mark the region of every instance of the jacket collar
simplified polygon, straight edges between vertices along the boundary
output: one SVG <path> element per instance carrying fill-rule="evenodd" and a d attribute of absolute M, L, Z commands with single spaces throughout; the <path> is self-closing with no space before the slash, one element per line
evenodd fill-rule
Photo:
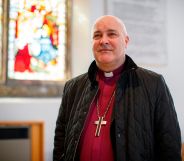
<path fill-rule="evenodd" d="M 88 76 L 91 83 L 91 87 L 94 87 L 98 85 L 98 82 L 96 80 L 96 76 L 98 69 L 97 65 L 96 64 L 95 59 L 91 64 L 88 71 Z M 124 67 L 122 72 L 127 71 L 132 69 L 136 69 L 137 67 L 137 66 L 132 59 L 132 58 L 127 55 L 125 57 L 125 62 Z"/>

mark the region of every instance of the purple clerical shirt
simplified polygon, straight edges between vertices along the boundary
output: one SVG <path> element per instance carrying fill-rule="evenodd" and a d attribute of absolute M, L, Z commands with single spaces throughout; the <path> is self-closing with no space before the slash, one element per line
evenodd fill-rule
<path fill-rule="evenodd" d="M 102 125 L 100 133 L 100 136 L 95 136 L 95 133 L 97 125 L 94 122 L 98 120 L 97 109 L 96 103 L 98 98 L 99 106 L 99 112 L 100 116 L 103 116 L 107 108 L 107 106 L 112 95 L 116 87 L 116 83 L 119 77 L 122 70 L 123 66 L 121 66 L 113 72 L 113 76 L 109 77 L 109 73 L 107 78 L 105 75 L 107 75 L 103 72 L 99 70 L 98 75 L 97 73 L 97 78 L 99 85 L 99 91 L 96 97 L 91 105 L 89 114 L 88 115 L 81 137 L 79 144 L 78 150 L 80 159 L 80 161 L 114 161 L 114 157 L 113 152 L 112 145 L 110 137 L 111 113 L 112 114 L 114 102 L 114 96 L 112 99 L 112 103 L 111 101 L 110 107 L 103 121 L 107 121 L 106 125 Z"/>

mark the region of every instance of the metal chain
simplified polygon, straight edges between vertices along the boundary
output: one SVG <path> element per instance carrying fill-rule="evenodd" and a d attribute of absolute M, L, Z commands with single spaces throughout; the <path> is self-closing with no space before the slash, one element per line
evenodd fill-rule
<path fill-rule="evenodd" d="M 113 97 L 115 96 L 116 91 L 115 89 L 108 103 L 106 110 L 103 115 L 102 117 L 105 118 L 106 115 L 110 107 Z M 99 119 L 100 117 L 99 106 L 98 97 L 97 99 L 97 115 Z"/>

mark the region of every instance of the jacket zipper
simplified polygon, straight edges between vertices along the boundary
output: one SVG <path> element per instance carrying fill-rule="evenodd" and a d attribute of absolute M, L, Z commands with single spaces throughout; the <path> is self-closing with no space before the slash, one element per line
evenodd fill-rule
<path fill-rule="evenodd" d="M 98 88 L 90 104 L 87 115 L 85 119 L 83 127 L 79 135 L 76 146 L 75 147 L 74 153 L 73 160 L 74 161 L 76 153 L 76 152 L 79 142 L 81 135 L 84 129 L 84 127 L 86 123 L 86 121 L 88 117 L 90 108 L 91 108 L 92 104 L 95 99 L 95 97 L 96 97 L 99 90 L 99 88 Z"/>

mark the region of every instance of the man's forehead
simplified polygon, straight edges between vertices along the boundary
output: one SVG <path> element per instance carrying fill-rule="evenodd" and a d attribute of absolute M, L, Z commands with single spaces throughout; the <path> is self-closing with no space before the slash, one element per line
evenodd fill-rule
<path fill-rule="evenodd" d="M 109 28 L 104 30 L 100 29 L 94 29 L 93 32 L 95 33 L 108 32 L 106 33 L 111 32 L 118 32 L 118 30 L 117 29 Z"/>
<path fill-rule="evenodd" d="M 123 34 L 127 35 L 127 32 L 124 24 L 122 20 L 116 17 L 112 16 L 103 16 L 101 17 L 95 21 L 95 22 L 92 28 L 91 33 L 94 34 L 96 32 L 104 32 L 108 30 L 108 31 L 112 30 L 111 31 L 113 30 Z"/>
<path fill-rule="evenodd" d="M 103 27 L 104 28 L 108 28 L 113 27 L 113 28 L 121 26 L 120 25 L 117 21 L 111 20 L 100 20 L 102 21 L 97 21 L 94 26 L 94 28 L 99 28 Z"/>
<path fill-rule="evenodd" d="M 117 20 L 113 19 L 109 19 L 105 18 L 107 19 L 102 19 L 96 22 L 93 28 L 93 32 L 100 31 L 119 31 L 121 29 L 121 25 L 120 22 L 119 24 Z"/>

